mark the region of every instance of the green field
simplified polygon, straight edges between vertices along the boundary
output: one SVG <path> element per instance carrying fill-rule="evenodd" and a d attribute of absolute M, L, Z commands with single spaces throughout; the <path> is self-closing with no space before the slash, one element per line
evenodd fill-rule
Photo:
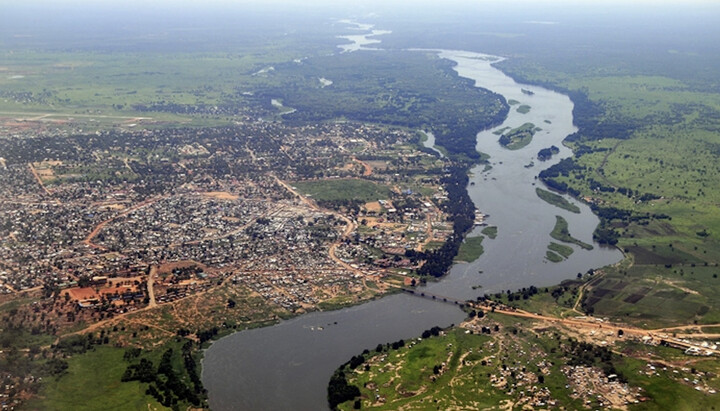
<path fill-rule="evenodd" d="M 606 275 L 590 289 L 583 302 L 583 307 L 592 312 L 641 326 L 656 327 L 685 324 L 696 322 L 700 324 L 720 323 L 720 301 L 716 296 L 720 294 L 720 269 L 710 266 L 674 265 L 670 267 L 647 265 L 639 265 L 630 269 L 622 268 L 606 269 Z"/>
<path fill-rule="evenodd" d="M 144 394 L 148 385 L 137 381 L 129 382 L 121 382 L 121 378 L 127 367 L 128 363 L 123 360 L 124 349 L 109 347 L 98 347 L 93 350 L 81 355 L 77 355 L 68 361 L 69 367 L 64 375 L 57 377 L 49 377 L 45 382 L 40 392 L 40 396 L 27 404 L 27 409 L 62 410 L 68 410 L 129 409 L 166 409 L 153 398 Z"/>
<path fill-rule="evenodd" d="M 367 202 L 390 198 L 391 192 L 388 187 L 374 183 L 370 181 L 357 179 L 333 179 L 328 180 L 296 182 L 292 183 L 301 193 L 317 201 L 358 201 Z"/>
<path fill-rule="evenodd" d="M 556 216 L 556 223 L 551 233 L 550 232 L 551 237 L 559 241 L 567 243 L 575 244 L 585 249 L 589 250 L 593 249 L 593 246 L 585 243 L 571 236 L 568 229 L 568 223 L 564 218 L 560 216 Z"/>
<path fill-rule="evenodd" d="M 477 237 L 469 237 L 465 239 L 461 246 L 457 256 L 456 255 L 455 261 L 472 262 L 476 260 L 484 253 L 484 249 L 482 245 L 483 239 L 484 241 L 484 236 L 479 236 Z"/>
<path fill-rule="evenodd" d="M 570 211 L 574 213 L 580 213 L 580 208 L 559 195 L 546 190 L 540 188 L 536 188 L 536 194 L 542 199 L 548 203 L 560 208 Z"/>

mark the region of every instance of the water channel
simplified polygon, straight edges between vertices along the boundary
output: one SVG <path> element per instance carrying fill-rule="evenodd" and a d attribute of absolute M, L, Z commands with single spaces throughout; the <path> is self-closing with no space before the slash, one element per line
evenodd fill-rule
<path fill-rule="evenodd" d="M 534 285 L 543 286 L 554 284 L 588 270 L 617 262 L 623 257 L 619 251 L 594 244 L 593 251 L 573 246 L 575 251 L 565 262 L 553 263 L 546 260 L 545 255 L 557 214 L 568 220 L 571 235 L 587 243 L 592 243 L 592 232 L 599 221 L 585 205 L 571 200 L 581 208 L 581 214 L 574 214 L 546 203 L 536 196 L 535 187 L 540 183 L 534 178 L 539 172 L 572 153 L 560 143 L 566 136 L 576 130 L 572 123 L 572 103 L 567 96 L 538 87 L 518 84 L 492 65 L 501 58 L 475 53 L 442 50 L 438 54 L 457 63 L 455 69 L 460 75 L 474 80 L 477 85 L 529 106 L 531 110 L 524 114 L 516 110 L 519 104 L 514 105 L 502 126 L 478 133 L 478 150 L 491 156 L 491 170 L 479 165 L 473 170 L 468 191 L 478 209 L 489 215 L 485 222 L 498 227 L 497 239 L 484 239 L 485 254 L 473 263 L 456 264 L 445 278 L 426 287 L 425 291 L 457 299 L 473 299 L 479 295 Z M 418 337 L 424 330 L 436 325 L 447 326 L 461 322 L 465 315 L 453 305 L 401 294 L 397 294 L 344 310 L 307 314 L 271 327 L 239 332 L 215 342 L 204 354 L 202 380 L 209 393 L 210 406 L 214 410 L 326 410 L 326 386 L 334 369 L 366 348 L 373 349 L 377 344 Z M 541 129 L 527 147 L 514 151 L 501 147 L 493 131 L 506 127 L 516 127 L 530 121 Z M 553 145 L 560 147 L 561 153 L 542 163 L 536 158 L 538 150 Z M 479 227 L 470 235 L 479 235 Z"/>

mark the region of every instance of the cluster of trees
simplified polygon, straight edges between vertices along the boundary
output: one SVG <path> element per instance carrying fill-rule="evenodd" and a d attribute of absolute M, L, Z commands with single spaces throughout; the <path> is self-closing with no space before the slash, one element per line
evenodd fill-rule
<path fill-rule="evenodd" d="M 439 336 L 439 335 L 442 330 L 439 326 L 435 326 L 430 329 L 423 331 L 422 335 L 420 336 L 424 339 L 430 338 L 432 336 Z"/>
<path fill-rule="evenodd" d="M 606 375 L 610 375 L 615 374 L 620 382 L 627 382 L 627 378 L 619 371 L 615 367 L 613 363 L 615 356 L 609 348 L 595 345 L 570 338 L 562 346 L 564 353 L 568 358 L 567 364 L 570 366 L 600 367 Z M 622 335 L 619 331 L 618 335 Z"/>
<path fill-rule="evenodd" d="M 356 386 L 348 384 L 345 374 L 340 368 L 333 375 L 330 380 L 328 387 L 328 392 L 327 397 L 329 406 L 332 410 L 336 410 L 338 405 L 344 402 L 352 400 L 361 395 L 359 388 Z"/>
<path fill-rule="evenodd" d="M 284 76 L 279 84 L 269 84 L 254 94 L 268 109 L 271 99 L 282 99 L 284 105 L 298 110 L 283 116 L 284 121 L 303 123 L 325 121 L 338 118 L 345 118 L 358 121 L 394 125 L 416 129 L 431 128 L 435 134 L 437 144 L 446 148 L 450 154 L 478 161 L 481 155 L 475 149 L 477 132 L 501 123 L 507 115 L 509 107 L 500 95 L 475 87 L 472 81 L 460 77 L 452 69 L 452 63 L 445 60 L 431 59 L 416 53 L 397 52 L 378 55 L 370 61 L 360 54 L 354 53 L 305 60 L 302 65 L 289 64 L 276 71 Z M 332 87 L 318 88 L 315 79 L 324 76 L 334 79 Z"/>
<path fill-rule="evenodd" d="M 559 148 L 554 145 L 550 146 L 552 147 L 540 149 L 537 156 L 537 158 L 541 161 L 545 161 L 550 159 L 554 154 L 558 154 L 560 150 L 559 149 Z"/>
<path fill-rule="evenodd" d="M 458 252 L 465 234 L 473 227 L 475 207 L 467 192 L 468 177 L 465 168 L 458 165 L 450 166 L 449 172 L 441 181 L 448 193 L 448 201 L 442 205 L 444 211 L 448 213 L 453 223 L 453 233 L 446 241 L 441 248 L 426 254 L 426 263 L 417 271 L 421 275 L 439 277 L 443 276 L 452 264 L 454 259 Z"/>
<path fill-rule="evenodd" d="M 176 371 L 173 366 L 174 351 L 170 347 L 164 352 L 157 369 L 151 360 L 142 357 L 138 363 L 129 364 L 120 381 L 138 381 L 149 384 L 145 394 L 151 395 L 164 406 L 178 409 L 181 402 L 187 402 L 197 406 L 201 405 L 201 400 L 205 393 L 196 370 L 196 364 L 192 356 L 192 342 L 188 341 L 182 348 L 183 363 L 187 374 L 193 385 L 192 388 L 184 383 L 180 372 Z M 126 352 L 125 357 L 127 359 L 136 357 L 135 353 Z"/>

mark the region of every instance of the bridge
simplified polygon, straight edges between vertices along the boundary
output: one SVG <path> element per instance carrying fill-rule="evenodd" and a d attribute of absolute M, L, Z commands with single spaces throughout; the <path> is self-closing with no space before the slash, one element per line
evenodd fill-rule
<path fill-rule="evenodd" d="M 424 298 L 439 302 L 456 305 L 460 307 L 464 306 L 468 303 L 466 301 L 444 296 L 438 294 L 430 293 L 425 291 L 417 290 L 402 287 L 400 288 L 404 293 L 416 296 L 414 297 Z"/>

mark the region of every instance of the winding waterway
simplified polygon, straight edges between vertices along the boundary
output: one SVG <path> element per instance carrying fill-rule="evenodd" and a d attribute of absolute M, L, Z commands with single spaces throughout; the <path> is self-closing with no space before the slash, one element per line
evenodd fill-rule
<path fill-rule="evenodd" d="M 579 272 L 618 262 L 622 256 L 619 251 L 594 244 L 594 250 L 584 250 L 577 247 L 569 259 L 560 263 L 547 262 L 545 256 L 556 214 L 568 220 L 571 235 L 587 243 L 592 243 L 592 232 L 599 221 L 586 206 L 575 202 L 582 210 L 580 214 L 574 214 L 545 203 L 535 195 L 536 174 L 572 153 L 560 143 L 566 136 L 576 130 L 572 123 L 572 103 L 567 96 L 537 87 L 518 84 L 491 64 L 500 60 L 496 57 L 460 51 L 438 51 L 440 56 L 454 61 L 459 75 L 474 80 L 478 86 L 530 106 L 530 112 L 523 114 L 512 108 L 503 126 L 478 133 L 478 150 L 491 155 L 492 170 L 484 171 L 484 165 L 473 168 L 469 193 L 478 209 L 489 215 L 487 222 L 498 227 L 498 238 L 484 240 L 485 254 L 473 263 L 456 264 L 442 281 L 428 285 L 426 291 L 457 299 L 473 299 L 481 294 L 530 286 L 547 286 L 575 276 Z M 418 337 L 424 330 L 436 325 L 445 326 L 460 322 L 465 315 L 455 306 L 407 295 L 392 295 L 362 305 L 337 311 L 312 313 L 270 327 L 240 332 L 216 341 L 204 354 L 202 380 L 209 393 L 210 406 L 214 410 L 326 410 L 326 385 L 334 369 L 366 348 L 373 349 L 377 344 Z M 528 146 L 515 152 L 498 145 L 498 136 L 491 132 L 506 127 L 516 127 L 530 121 L 542 129 Z M 538 150 L 553 145 L 562 150 L 551 161 L 541 162 L 536 159 Z"/>

